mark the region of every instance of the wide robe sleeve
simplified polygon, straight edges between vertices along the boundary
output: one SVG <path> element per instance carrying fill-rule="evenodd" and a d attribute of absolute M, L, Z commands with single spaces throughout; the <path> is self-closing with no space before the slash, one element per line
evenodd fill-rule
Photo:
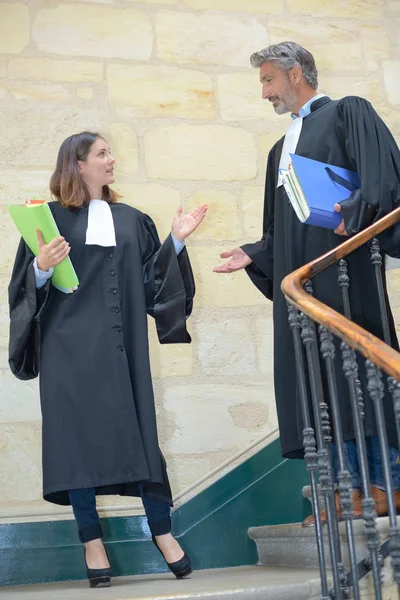
<path fill-rule="evenodd" d="M 161 245 L 155 225 L 151 218 L 144 214 L 139 220 L 139 241 L 142 255 L 143 275 L 146 296 L 147 312 L 155 319 L 158 338 L 161 344 L 174 343 L 191 343 L 191 338 L 186 327 L 186 320 L 192 312 L 195 289 L 194 279 L 186 247 L 177 256 L 171 235 Z"/>
<path fill-rule="evenodd" d="M 367 100 L 352 96 L 343 98 L 338 104 L 335 126 L 339 142 L 347 155 L 352 169 L 358 172 L 361 184 L 360 188 L 351 194 L 349 198 L 341 203 L 342 210 L 346 231 L 351 235 L 355 234 L 398 207 L 400 203 L 400 151 L 390 131 Z M 385 251 L 393 256 L 400 256 L 400 226 L 395 226 L 392 230 L 382 235 Z"/>
<path fill-rule="evenodd" d="M 281 154 L 276 150 L 283 140 L 280 140 L 271 150 L 268 156 L 265 188 L 263 226 L 263 235 L 260 241 L 242 246 L 243 251 L 254 261 L 245 269 L 251 280 L 264 296 L 273 301 L 273 275 L 274 253 L 274 207 L 275 197 L 277 164 L 276 166 L 277 156 Z"/>
<path fill-rule="evenodd" d="M 37 377 L 39 373 L 40 329 L 40 319 L 45 307 L 50 287 L 50 280 L 38 291 L 36 287 L 33 264 L 34 256 L 23 240 L 21 240 L 18 248 L 10 284 L 8 289 L 10 318 L 9 349 L 9 365 L 12 372 L 18 379 L 27 380 Z"/>

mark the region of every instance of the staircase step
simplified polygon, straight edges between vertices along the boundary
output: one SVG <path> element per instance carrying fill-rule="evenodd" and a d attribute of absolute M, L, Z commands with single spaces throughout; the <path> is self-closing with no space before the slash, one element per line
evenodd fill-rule
<path fill-rule="evenodd" d="M 315 527 L 302 528 L 300 524 L 291 524 L 289 525 L 254 527 L 249 529 L 249 537 L 256 542 L 259 558 L 259 564 L 269 566 L 278 566 L 290 568 L 318 568 L 318 559 Z M 353 528 L 357 558 L 359 561 L 368 555 L 363 520 L 354 520 Z M 377 528 L 381 543 L 389 537 L 389 517 L 382 517 L 377 519 Z M 345 523 L 339 522 L 339 532 L 343 553 L 343 558 L 346 569 L 349 564 Z M 327 527 L 323 527 L 325 553 L 329 564 L 329 547 L 327 535 Z"/>
<path fill-rule="evenodd" d="M 273 568 L 278 565 L 290 569 L 315 569 L 319 566 L 315 527 L 302 528 L 300 524 L 274 526 L 254 527 L 249 529 L 249 537 L 256 542 L 259 558 L 259 564 Z M 367 547 L 363 520 L 355 520 L 353 524 L 354 537 L 357 560 L 359 562 L 369 554 Z M 390 564 L 391 559 L 387 558 L 381 572 L 383 588 L 390 595 L 394 589 L 393 574 Z M 346 570 L 349 570 L 349 558 L 345 522 L 339 522 L 339 532 L 343 556 L 342 557 Z M 389 517 L 382 517 L 377 519 L 377 530 L 382 544 L 389 536 Z M 361 586 L 363 597 L 367 598 L 369 593 L 373 593 L 373 582 L 371 574 L 365 577 Z M 324 548 L 328 569 L 331 565 L 327 531 L 327 527 L 323 526 L 324 538 Z M 396 593 L 392 598 L 397 598 Z"/>
<path fill-rule="evenodd" d="M 91 590 L 87 581 L 79 581 L 51 584 L 5 587 L 0 592 L 2 600 L 93 600 L 94 596 L 99 600 L 247 600 L 306 600 L 318 594 L 319 586 L 319 573 L 315 570 L 277 568 L 261 566 L 231 568 L 196 571 L 187 579 L 178 581 L 168 574 L 162 574 L 114 578 L 112 588 Z"/>

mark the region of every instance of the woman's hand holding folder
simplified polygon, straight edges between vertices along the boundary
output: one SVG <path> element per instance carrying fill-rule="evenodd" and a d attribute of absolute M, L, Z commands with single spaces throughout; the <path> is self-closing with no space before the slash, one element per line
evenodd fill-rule
<path fill-rule="evenodd" d="M 57 237 L 47 244 L 45 244 L 41 231 L 37 229 L 36 232 L 38 241 L 39 253 L 38 251 L 37 264 L 38 268 L 43 271 L 49 271 L 50 268 L 53 268 L 62 262 L 68 255 L 70 251 L 70 246 L 63 236 Z"/>

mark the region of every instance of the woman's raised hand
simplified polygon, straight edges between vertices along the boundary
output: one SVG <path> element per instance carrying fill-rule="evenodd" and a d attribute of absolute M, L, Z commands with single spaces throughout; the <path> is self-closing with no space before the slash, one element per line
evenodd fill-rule
<path fill-rule="evenodd" d="M 206 214 L 208 207 L 207 205 L 199 205 L 190 213 L 182 215 L 182 206 L 179 206 L 172 223 L 171 232 L 174 238 L 179 241 L 182 242 L 192 234 L 202 222 Z"/>

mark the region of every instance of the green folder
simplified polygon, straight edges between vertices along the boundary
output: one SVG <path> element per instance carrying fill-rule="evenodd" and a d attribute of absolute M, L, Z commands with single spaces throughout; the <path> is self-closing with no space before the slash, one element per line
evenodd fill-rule
<path fill-rule="evenodd" d="M 16 226 L 27 245 L 36 257 L 38 254 L 38 243 L 36 229 L 40 230 L 42 234 L 44 242 L 47 244 L 60 235 L 58 228 L 50 209 L 47 203 L 32 206 L 22 205 L 7 205 L 8 211 Z M 70 290 L 79 285 L 79 281 L 69 256 L 67 256 L 60 264 L 54 267 L 54 271 L 52 277 L 52 283 L 58 287 Z"/>

